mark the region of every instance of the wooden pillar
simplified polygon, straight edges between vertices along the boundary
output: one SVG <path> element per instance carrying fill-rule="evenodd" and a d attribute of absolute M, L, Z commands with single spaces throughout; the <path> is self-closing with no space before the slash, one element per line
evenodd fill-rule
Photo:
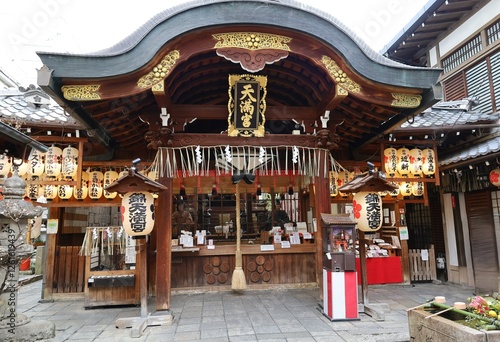
<path fill-rule="evenodd" d="M 171 284 L 171 251 L 172 229 L 172 223 L 171 218 L 173 199 L 172 201 L 173 178 L 160 177 L 159 183 L 167 187 L 167 190 L 160 192 L 158 199 L 158 211 L 156 214 L 156 247 L 156 311 L 169 310 L 170 306 Z"/>
<path fill-rule="evenodd" d="M 320 171 L 318 176 L 314 178 L 314 194 L 310 197 L 314 202 L 314 206 L 313 215 L 316 220 L 317 232 L 314 233 L 314 237 L 316 248 L 316 277 L 320 290 L 320 296 L 322 299 L 323 291 L 323 283 L 322 279 L 323 273 L 323 231 L 321 219 L 321 213 L 331 214 L 331 210 L 329 186 L 329 179 L 328 172 L 325 176 L 322 171 L 327 167 L 327 163 L 329 160 L 329 152 L 326 150 L 316 150 L 317 155 L 317 159 L 319 162 L 317 166 Z"/>
<path fill-rule="evenodd" d="M 55 267 L 55 263 L 57 240 L 57 235 L 60 234 L 60 229 L 58 229 L 58 234 L 47 234 L 45 251 L 46 255 L 46 261 L 44 274 L 43 279 L 43 287 L 42 300 L 53 300 L 53 290 Z M 59 219 L 59 225 L 61 225 L 60 212 L 61 214 L 61 208 L 53 207 L 49 208 L 49 212 L 48 219 Z"/>
<path fill-rule="evenodd" d="M 402 273 L 403 283 L 407 284 L 411 284 L 410 266 L 409 253 L 408 244 L 408 240 L 400 240 L 401 248 L 401 261 Z M 405 210 L 405 205 L 397 201 L 394 207 L 396 222 L 396 226 L 398 227 L 397 231 L 400 237 L 399 229 L 402 225 L 406 226 L 406 219 L 402 223 L 400 209 Z"/>
<path fill-rule="evenodd" d="M 365 235 L 363 231 L 359 230 L 359 244 L 360 266 L 360 273 L 362 294 L 361 301 L 364 305 L 368 304 L 368 286 L 367 277 L 366 256 Z"/>

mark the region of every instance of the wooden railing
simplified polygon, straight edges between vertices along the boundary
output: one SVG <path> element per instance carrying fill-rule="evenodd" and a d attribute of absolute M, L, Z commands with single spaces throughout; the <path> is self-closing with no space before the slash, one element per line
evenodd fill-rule
<path fill-rule="evenodd" d="M 411 281 L 420 282 L 431 281 L 437 279 L 436 272 L 436 264 L 434 247 L 432 244 L 428 251 L 428 257 L 426 261 L 422 259 L 422 249 L 409 249 L 409 255 L 410 269 Z"/>

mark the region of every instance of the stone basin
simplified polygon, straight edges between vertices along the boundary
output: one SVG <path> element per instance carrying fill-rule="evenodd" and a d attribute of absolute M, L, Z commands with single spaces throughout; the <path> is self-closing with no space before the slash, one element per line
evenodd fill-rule
<path fill-rule="evenodd" d="M 438 315 L 425 319 L 433 313 L 420 309 L 408 310 L 408 317 L 410 337 L 410 341 L 418 342 L 423 341 L 429 342 L 433 341 L 438 342 L 449 342 L 454 341 L 461 342 L 465 341 L 470 342 L 500 342 L 500 330 L 481 331 L 461 324 L 451 319 Z"/>

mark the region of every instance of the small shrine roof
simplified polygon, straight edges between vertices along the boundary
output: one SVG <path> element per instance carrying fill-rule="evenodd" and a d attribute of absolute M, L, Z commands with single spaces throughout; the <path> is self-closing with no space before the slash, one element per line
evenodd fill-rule
<path fill-rule="evenodd" d="M 342 225 L 353 225 L 356 223 L 351 219 L 349 214 L 333 214 L 321 213 L 321 218 L 323 222 L 327 224 Z"/>

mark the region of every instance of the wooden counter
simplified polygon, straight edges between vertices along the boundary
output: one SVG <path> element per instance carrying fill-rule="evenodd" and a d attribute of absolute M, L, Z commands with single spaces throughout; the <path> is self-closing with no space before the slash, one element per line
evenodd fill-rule
<path fill-rule="evenodd" d="M 262 251 L 259 244 L 242 245 L 241 249 L 243 257 L 243 267 L 248 285 L 295 285 L 316 283 L 315 262 L 316 244 L 309 244 L 293 245 L 289 248 L 281 248 L 281 244 L 274 244 L 274 251 Z M 176 248 L 172 249 L 172 288 L 216 287 L 221 286 L 230 286 L 235 263 L 236 245 L 216 245 L 215 249 L 211 250 L 204 246 L 182 249 Z"/>

